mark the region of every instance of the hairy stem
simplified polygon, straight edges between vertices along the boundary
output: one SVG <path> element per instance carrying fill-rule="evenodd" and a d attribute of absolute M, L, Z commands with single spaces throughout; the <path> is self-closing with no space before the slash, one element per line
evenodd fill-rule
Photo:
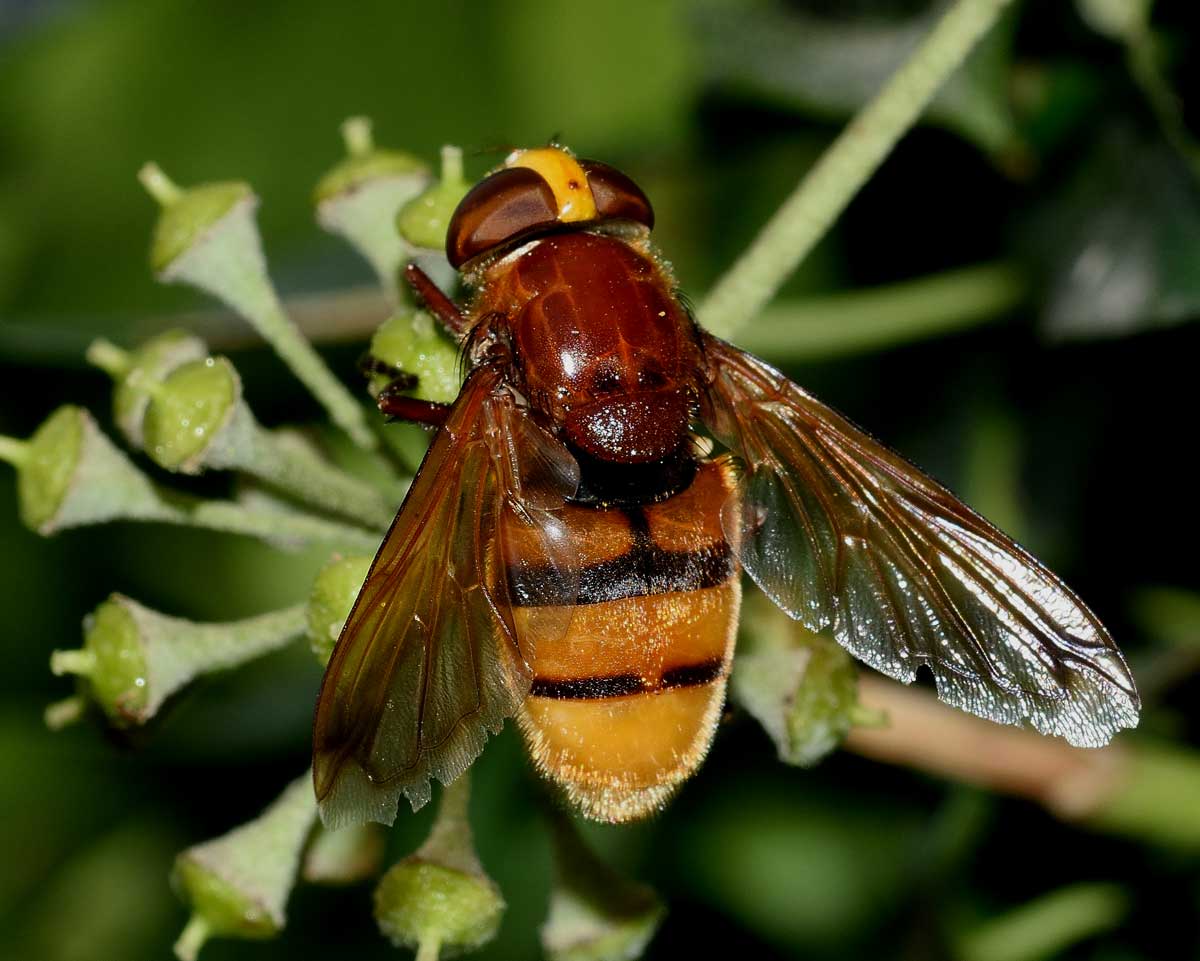
<path fill-rule="evenodd" d="M 344 550 L 373 552 L 378 548 L 380 537 L 378 533 L 334 520 L 315 516 L 302 511 L 271 511 L 245 506 L 233 501 L 206 500 L 163 491 L 164 499 L 169 501 L 172 511 L 160 518 L 166 522 L 249 536 L 275 543 L 325 543 Z"/>
<path fill-rule="evenodd" d="M 860 699 L 865 706 L 883 711 L 890 721 L 886 728 L 852 729 L 845 742 L 847 750 L 879 761 L 906 766 L 996 792 L 1030 799 L 1064 820 L 1079 822 L 1096 830 L 1127 836 L 1179 850 L 1200 850 L 1200 756 L 1193 750 L 1126 736 L 1103 749 L 1077 749 L 1060 740 L 979 719 L 939 702 L 932 693 L 864 674 L 859 681 Z"/>
<path fill-rule="evenodd" d="M 824 359 L 919 340 L 984 324 L 1020 306 L 1028 292 L 1028 282 L 1016 268 L 1006 263 L 987 263 L 878 287 L 778 303 L 767 308 L 739 338 L 740 346 L 780 362 Z"/>
<path fill-rule="evenodd" d="M 957 0 L 922 44 L 873 99 L 856 116 L 809 171 L 741 257 L 719 281 L 699 309 L 699 320 L 707 329 L 724 338 L 733 340 L 782 285 L 917 118 L 943 83 L 957 69 L 1011 0 Z"/>

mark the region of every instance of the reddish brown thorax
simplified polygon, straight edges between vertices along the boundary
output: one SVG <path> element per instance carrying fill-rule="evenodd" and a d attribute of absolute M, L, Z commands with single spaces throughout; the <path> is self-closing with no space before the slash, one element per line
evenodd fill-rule
<path fill-rule="evenodd" d="M 502 325 L 515 354 L 514 384 L 574 447 L 593 458 L 613 463 L 644 464 L 661 460 L 684 448 L 698 391 L 697 374 L 702 365 L 695 327 L 673 294 L 669 275 L 650 253 L 646 239 L 654 217 L 648 201 L 632 181 L 606 165 L 578 160 L 558 147 L 514 153 L 505 167 L 484 180 L 464 198 L 449 227 L 446 250 L 453 264 L 466 268 L 480 288 L 471 309 L 471 318 Z"/>
<path fill-rule="evenodd" d="M 607 461 L 641 463 L 663 459 L 685 441 L 697 390 L 695 379 L 701 360 L 692 322 L 673 296 L 661 266 L 626 240 L 590 232 L 568 232 L 545 237 L 491 269 L 475 308 L 480 317 L 495 311 L 507 315 L 518 366 L 518 384 L 533 405 L 559 425 L 570 442 L 592 456 Z"/>

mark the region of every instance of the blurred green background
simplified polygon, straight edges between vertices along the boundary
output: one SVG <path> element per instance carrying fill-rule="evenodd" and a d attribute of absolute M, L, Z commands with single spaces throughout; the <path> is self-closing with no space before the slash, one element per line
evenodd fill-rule
<path fill-rule="evenodd" d="M 55 405 L 72 400 L 107 417 L 108 380 L 82 363 L 83 347 L 98 333 L 127 344 L 174 312 L 207 306 L 186 289 L 157 287 L 145 262 L 154 209 L 133 176 L 151 158 L 181 183 L 245 177 L 262 196 L 260 222 L 275 279 L 288 296 L 369 282 L 368 268 L 312 222 L 311 186 L 341 155 L 337 126 L 350 113 L 373 117 L 377 141 L 434 158 L 441 143 L 463 144 L 470 174 L 482 174 L 507 146 L 559 139 L 630 172 L 656 204 L 659 245 L 697 301 L 829 140 L 928 28 L 935 8 L 919 0 L 550 3 L 533 0 L 415 2 L 0 2 L 0 433 L 26 437 Z M 742 339 L 946 482 L 1058 570 L 1108 624 L 1142 679 L 1147 710 L 1137 737 L 1170 740 L 1194 763 L 1200 646 L 1194 446 L 1200 303 L 1200 155 L 1196 147 L 1198 70 L 1185 2 L 1156 4 L 1143 28 L 1122 19 L 1138 2 L 1020 3 L 959 73 L 785 290 L 766 320 Z M 40 539 L 17 523 L 12 470 L 0 470 L 0 689 L 0 956 L 34 960 L 164 958 L 185 916 L 165 883 L 174 852 L 253 816 L 304 768 L 319 667 L 301 647 L 194 687 L 148 730 L 124 739 L 87 724 L 51 736 L 41 723 L 42 706 L 68 692 L 45 668 L 51 649 L 78 645 L 80 617 L 115 589 L 166 612 L 204 620 L 245 616 L 302 600 L 324 553 L 279 554 L 242 538 L 126 524 Z M 754 722 L 733 714 L 704 767 L 662 816 L 634 827 L 588 831 L 608 861 L 656 886 L 671 908 L 648 957 L 1040 958 L 1015 936 L 981 949 L 980 926 L 1070 885 L 1101 882 L 1111 905 L 1062 941 L 1069 958 L 1126 959 L 1196 956 L 1200 877 L 1196 847 L 1086 831 L 1029 804 L 838 752 L 813 771 L 784 768 Z M 534 958 L 549 886 L 549 847 L 534 781 L 511 730 L 492 742 L 476 768 L 475 822 L 482 859 L 511 904 L 499 938 L 480 957 Z M 279 941 L 209 944 L 204 958 L 386 957 L 394 953 L 373 929 L 368 886 L 333 891 L 300 885 Z M 315 418 L 319 412 L 271 354 L 251 349 L 235 355 L 255 412 L 267 425 Z M 391 844 L 398 855 L 419 843 L 430 816 L 401 814 Z M 1196 794 L 1162 798 L 1162 818 L 1196 819 Z M 328 353 L 349 383 L 358 347 Z"/>

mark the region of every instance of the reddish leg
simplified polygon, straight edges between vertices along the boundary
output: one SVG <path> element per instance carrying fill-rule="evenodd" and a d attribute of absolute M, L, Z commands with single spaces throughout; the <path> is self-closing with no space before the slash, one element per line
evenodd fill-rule
<path fill-rule="evenodd" d="M 398 394 L 381 393 L 376 400 L 380 411 L 391 419 L 415 422 L 428 426 L 439 427 L 445 422 L 450 410 L 450 405 L 418 399 Z"/>
<path fill-rule="evenodd" d="M 409 263 L 405 270 L 405 278 L 418 296 L 432 313 L 436 316 L 451 334 L 460 340 L 466 336 L 470 328 L 470 323 L 452 300 L 443 293 L 426 273 L 415 263 Z"/>

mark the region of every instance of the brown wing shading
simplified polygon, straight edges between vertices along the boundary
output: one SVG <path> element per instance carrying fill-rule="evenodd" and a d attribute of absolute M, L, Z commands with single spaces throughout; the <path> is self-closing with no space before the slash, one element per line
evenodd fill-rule
<path fill-rule="evenodd" d="M 1136 726 L 1140 704 L 1131 674 L 1108 633 L 1081 601 L 1055 576 L 1026 551 L 897 454 L 891 452 L 768 365 L 709 335 L 705 347 L 713 380 L 703 404 L 708 428 L 743 461 L 742 504 L 731 499 L 722 518 L 731 539 L 741 530 L 739 560 L 762 590 L 790 615 L 814 630 L 830 628 L 842 646 L 877 670 L 909 683 L 921 664 L 930 666 L 941 699 L 980 716 L 1005 723 L 1027 724 L 1080 746 L 1102 746 L 1118 729 Z"/>
<path fill-rule="evenodd" d="M 506 571 L 496 569 L 510 537 L 539 546 L 538 604 L 559 605 L 574 600 L 576 587 L 558 510 L 578 486 L 578 466 L 564 446 L 536 425 L 507 389 L 501 364 L 480 366 L 468 378 L 443 427 L 439 429 L 414 482 L 375 559 L 330 660 L 318 701 L 314 729 L 314 781 L 323 819 L 329 827 L 368 820 L 392 823 L 402 792 L 416 810 L 430 799 L 430 777 L 447 783 L 462 773 L 481 751 L 489 731 L 495 733 L 523 702 L 531 683 L 529 639 L 515 631 Z M 548 608 L 564 612 L 556 626 L 543 617 L 537 626 L 540 637 L 566 630 L 570 607 Z"/>

